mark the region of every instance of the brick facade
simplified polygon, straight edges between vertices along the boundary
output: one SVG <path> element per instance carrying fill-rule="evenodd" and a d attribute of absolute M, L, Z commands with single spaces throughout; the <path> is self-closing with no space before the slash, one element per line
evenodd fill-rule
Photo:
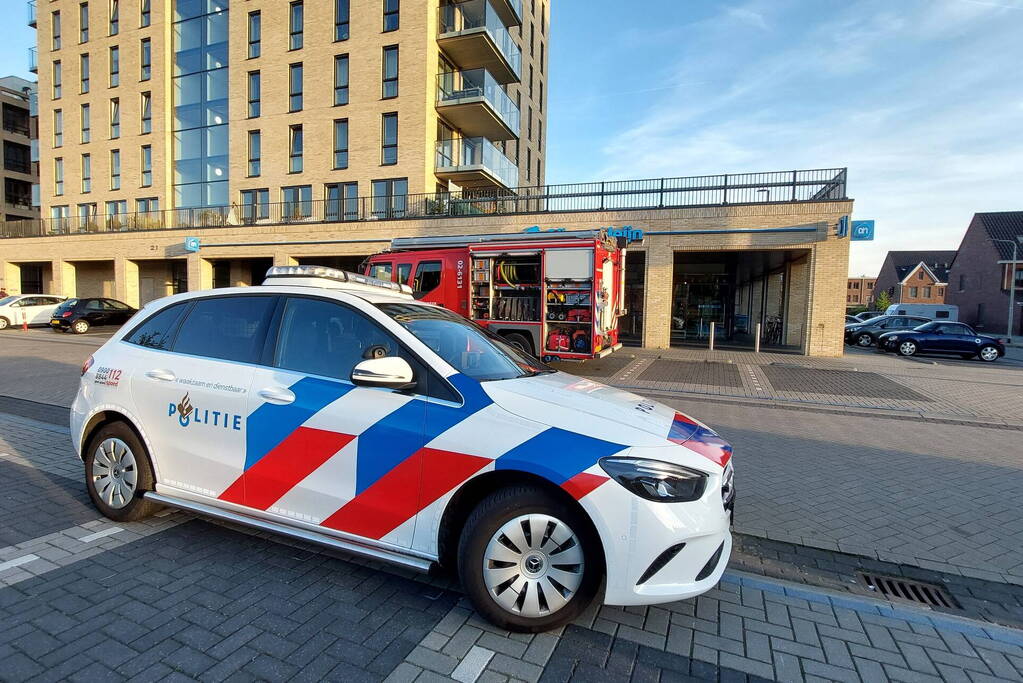
<path fill-rule="evenodd" d="M 867 306 L 868 308 L 873 304 L 874 298 L 874 288 L 877 278 L 861 277 L 855 278 L 849 277 L 847 283 L 846 302 L 848 306 L 852 307 Z"/>

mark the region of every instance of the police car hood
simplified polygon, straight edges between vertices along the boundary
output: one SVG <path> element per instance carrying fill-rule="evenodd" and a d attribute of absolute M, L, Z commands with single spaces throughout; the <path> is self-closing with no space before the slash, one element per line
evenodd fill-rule
<path fill-rule="evenodd" d="M 503 408 L 521 417 L 555 427 L 633 446 L 663 445 L 668 438 L 678 444 L 686 441 L 703 426 L 697 421 L 682 415 L 670 407 L 632 393 L 563 372 L 483 383 L 483 387 L 493 400 Z"/>

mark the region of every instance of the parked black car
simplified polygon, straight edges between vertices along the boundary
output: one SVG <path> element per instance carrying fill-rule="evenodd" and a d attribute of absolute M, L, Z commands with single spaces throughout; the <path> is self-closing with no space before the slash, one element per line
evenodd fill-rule
<path fill-rule="evenodd" d="M 859 322 L 864 322 L 872 318 L 884 315 L 884 313 L 880 311 L 865 311 L 858 313 L 854 316 Z"/>
<path fill-rule="evenodd" d="M 71 331 L 78 334 L 82 334 L 88 331 L 92 326 L 115 325 L 121 325 L 128 321 L 138 310 L 118 300 L 106 298 L 73 298 L 66 301 L 56 308 L 50 321 L 51 328 L 55 331 Z"/>
<path fill-rule="evenodd" d="M 965 323 L 933 321 L 909 331 L 895 331 L 882 334 L 878 340 L 878 350 L 884 352 L 896 352 L 904 356 L 912 356 L 922 353 L 954 354 L 966 359 L 977 357 L 986 362 L 992 362 L 1005 355 L 1005 347 L 1003 341 L 998 338 L 979 334 Z"/>
<path fill-rule="evenodd" d="M 868 347 L 876 343 L 879 336 L 884 333 L 901 330 L 908 330 L 928 322 L 928 318 L 905 316 L 893 316 L 881 315 L 859 324 L 848 324 L 845 329 L 845 339 L 846 343 L 863 347 Z"/>

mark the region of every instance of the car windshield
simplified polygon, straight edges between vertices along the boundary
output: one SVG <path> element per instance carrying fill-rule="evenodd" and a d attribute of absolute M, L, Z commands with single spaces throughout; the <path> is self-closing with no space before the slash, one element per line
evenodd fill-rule
<path fill-rule="evenodd" d="M 0 299 L 0 306 L 4 306 L 9 304 L 18 298 L 15 296 L 8 296 Z"/>
<path fill-rule="evenodd" d="M 937 327 L 939 323 L 933 322 L 926 322 L 915 327 L 913 331 L 922 331 L 924 332 L 933 330 Z"/>
<path fill-rule="evenodd" d="M 72 309 L 78 302 L 78 299 L 73 298 L 65 301 L 59 305 L 55 311 L 64 311 Z"/>
<path fill-rule="evenodd" d="M 377 307 L 408 330 L 459 372 L 479 381 L 504 380 L 555 372 L 555 370 L 510 345 L 506 341 L 474 323 L 441 307 L 411 304 L 383 303 Z"/>
<path fill-rule="evenodd" d="M 864 325 L 871 325 L 876 323 L 888 317 L 889 316 L 883 315 L 882 316 L 878 316 L 871 318 L 869 318 L 861 323 Z"/>

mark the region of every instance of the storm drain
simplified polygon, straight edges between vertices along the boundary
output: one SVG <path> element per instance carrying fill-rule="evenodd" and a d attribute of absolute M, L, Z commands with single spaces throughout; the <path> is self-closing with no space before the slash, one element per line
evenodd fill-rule
<path fill-rule="evenodd" d="M 922 582 L 896 577 L 864 572 L 858 572 L 858 577 L 869 589 L 877 591 L 889 599 L 905 601 L 946 609 L 960 609 L 959 605 L 951 595 L 942 587 L 936 584 Z"/>

